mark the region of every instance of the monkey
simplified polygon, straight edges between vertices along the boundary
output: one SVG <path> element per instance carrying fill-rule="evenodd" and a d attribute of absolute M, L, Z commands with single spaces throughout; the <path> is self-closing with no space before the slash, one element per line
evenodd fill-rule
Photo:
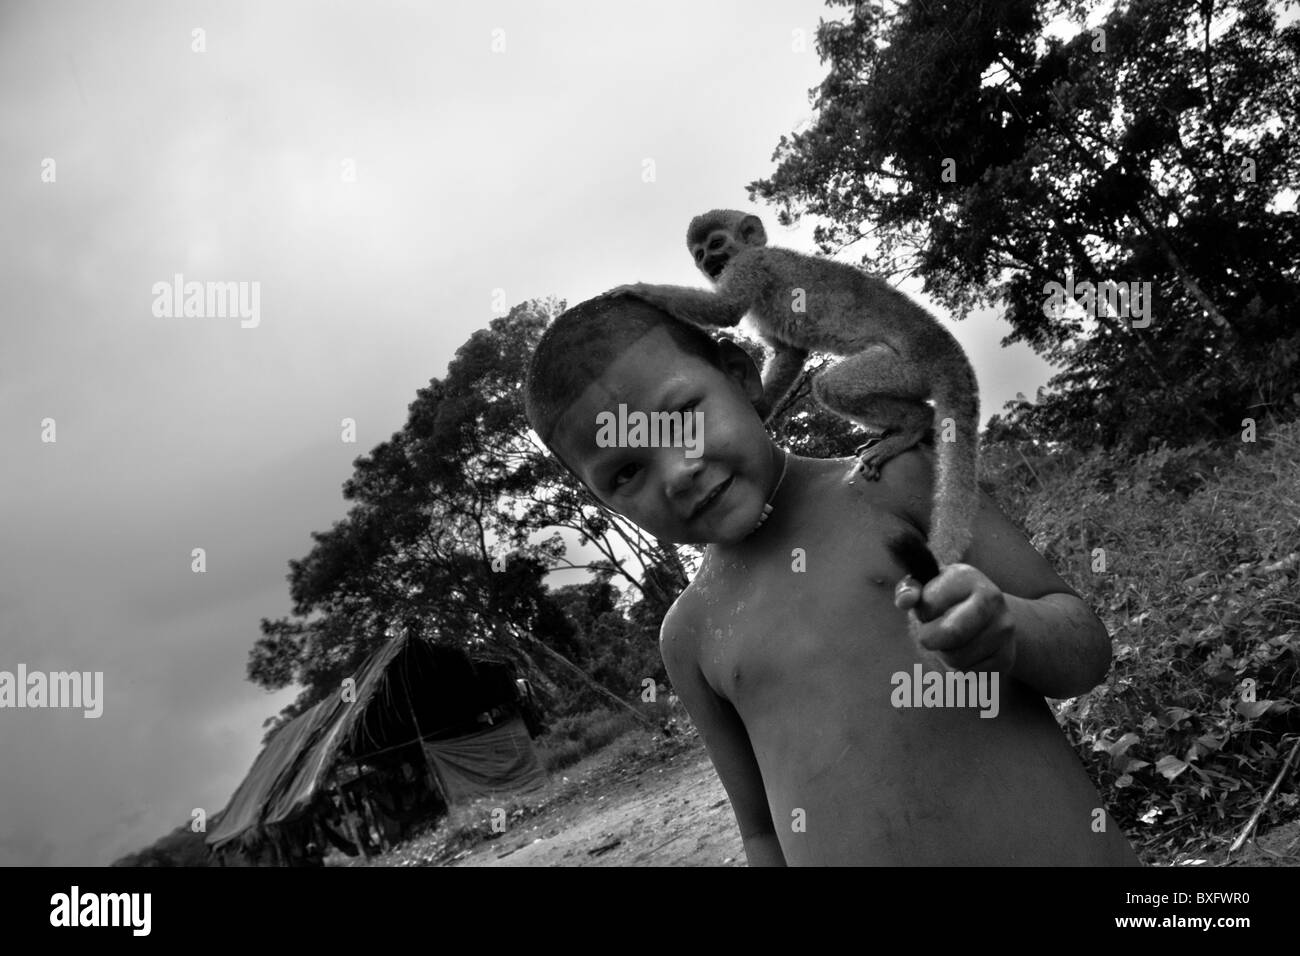
<path fill-rule="evenodd" d="M 953 422 L 956 440 L 936 442 L 936 475 L 929 544 L 942 565 L 958 562 L 969 544 L 977 506 L 978 389 L 974 370 L 957 340 L 937 319 L 883 279 L 846 264 L 770 246 L 759 216 L 719 208 L 693 218 L 687 232 L 687 245 L 697 267 L 714 284 L 714 291 L 687 287 L 639 283 L 617 287 L 606 295 L 629 295 L 681 319 L 705 327 L 732 327 L 748 312 L 758 332 L 773 352 L 762 373 L 763 395 L 755 406 L 766 423 L 774 414 L 813 350 L 842 357 L 812 380 L 814 397 L 826 408 L 883 436 L 858 448 L 858 471 L 873 481 L 887 461 L 919 443 L 936 418 Z"/>

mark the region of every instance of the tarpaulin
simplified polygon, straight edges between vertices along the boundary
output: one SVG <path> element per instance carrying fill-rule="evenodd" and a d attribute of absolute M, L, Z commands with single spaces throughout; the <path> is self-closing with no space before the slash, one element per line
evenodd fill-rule
<path fill-rule="evenodd" d="M 423 742 L 426 755 L 435 768 L 449 803 L 456 803 L 485 794 L 536 789 L 545 782 L 546 776 L 522 718 L 517 717 L 471 734 L 448 740 Z"/>
<path fill-rule="evenodd" d="M 409 640 L 403 637 L 390 641 L 369 657 L 358 671 L 355 680 L 355 703 L 338 692 L 319 702 L 277 732 L 258 757 L 249 773 L 234 795 L 219 824 L 205 839 L 208 846 L 215 849 L 258 830 L 265 825 L 281 822 L 306 808 L 317 793 L 340 744 L 375 694 L 388 668 Z"/>
<path fill-rule="evenodd" d="M 332 716 L 332 700 L 320 702 L 278 730 L 256 759 L 252 768 L 231 799 L 220 821 L 206 837 L 207 845 L 217 847 L 241 837 L 259 826 L 265 805 L 292 774 L 298 758 L 319 730 Z"/>
<path fill-rule="evenodd" d="M 471 660 L 462 649 L 435 646 L 411 635 L 402 635 L 382 645 L 354 672 L 354 694 L 333 693 L 278 731 L 263 750 L 205 842 L 213 849 L 257 838 L 312 811 L 346 743 L 351 758 L 413 742 L 419 729 L 414 712 L 417 707 L 423 712 L 423 728 L 461 726 L 475 714 L 514 702 L 515 684 L 502 664 Z M 527 787 L 534 773 L 542 775 L 528 734 L 515 737 L 518 719 L 487 730 L 489 758 L 482 756 L 485 744 L 472 742 L 483 735 L 474 731 L 462 740 L 436 742 L 434 746 L 445 752 L 446 775 L 460 791 L 491 778 L 495 767 L 504 767 Z M 496 790 L 513 789 L 512 782 L 494 781 Z M 372 718 L 378 718 L 379 730 L 365 728 Z"/>

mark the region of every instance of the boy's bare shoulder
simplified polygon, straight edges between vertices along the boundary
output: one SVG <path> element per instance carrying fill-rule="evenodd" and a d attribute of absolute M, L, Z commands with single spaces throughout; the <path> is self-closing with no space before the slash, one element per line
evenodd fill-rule
<path fill-rule="evenodd" d="M 660 626 L 660 653 L 670 673 L 675 667 L 683 671 L 687 667 L 699 668 L 699 648 L 707 627 L 710 607 L 734 605 L 734 587 L 736 582 L 730 579 L 730 575 L 713 561 L 712 555 L 706 554 L 697 572 L 666 613 Z"/>
<path fill-rule="evenodd" d="M 1032 599 L 1053 593 L 1078 594 L 1052 570 L 1049 562 L 1032 546 L 1021 529 L 1005 515 L 995 501 L 985 491 L 980 491 L 978 511 L 974 517 L 971 544 L 963 558 L 963 562 L 975 566 L 1006 593 Z M 932 498 L 934 459 L 932 450 L 925 446 L 912 448 L 888 462 L 882 470 L 880 488 L 897 511 L 928 536 Z"/>
<path fill-rule="evenodd" d="M 928 448 L 914 447 L 901 453 L 886 464 L 876 485 L 879 493 L 888 500 L 880 503 L 889 505 L 894 512 L 905 518 L 928 536 L 930 512 L 932 504 L 934 473 L 933 467 L 934 461 L 932 452 Z"/>
<path fill-rule="evenodd" d="M 699 629 L 701 625 L 701 607 L 698 587 L 693 580 L 679 595 L 665 615 L 661 624 L 659 641 L 662 656 L 669 667 L 674 663 L 694 660 Z"/>

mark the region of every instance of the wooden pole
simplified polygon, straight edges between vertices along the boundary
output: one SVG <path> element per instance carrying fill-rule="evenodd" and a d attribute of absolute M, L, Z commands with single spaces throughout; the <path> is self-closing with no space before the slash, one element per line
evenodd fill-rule
<path fill-rule="evenodd" d="M 414 710 L 410 686 L 404 668 L 401 679 L 406 693 L 408 711 L 413 722 L 417 739 L 417 744 L 426 767 L 432 788 L 441 798 L 445 806 L 450 809 L 450 802 L 445 788 L 438 777 L 436 768 L 425 750 L 423 736 Z"/>
<path fill-rule="evenodd" d="M 635 718 L 651 729 L 657 729 L 653 720 L 639 711 L 633 706 L 593 679 L 584 671 L 561 654 L 530 634 L 529 639 L 546 653 L 577 674 L 580 680 L 597 693 L 630 712 Z"/>
<path fill-rule="evenodd" d="M 360 826 L 361 822 L 360 813 L 355 813 L 349 804 L 349 799 L 336 773 L 331 773 L 330 784 L 338 794 L 339 804 L 338 808 L 343 827 L 345 833 L 357 847 L 359 853 L 363 859 L 369 859 L 370 855 L 367 849 L 367 844 L 361 838 Z"/>

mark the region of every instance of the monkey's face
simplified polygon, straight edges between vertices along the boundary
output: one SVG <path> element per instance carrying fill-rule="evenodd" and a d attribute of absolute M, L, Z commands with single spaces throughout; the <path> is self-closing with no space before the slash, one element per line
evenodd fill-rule
<path fill-rule="evenodd" d="M 557 453 L 604 504 L 653 535 L 675 543 L 738 543 L 753 531 L 776 478 L 770 439 L 751 403 L 762 394 L 759 373 L 743 350 L 731 345 L 719 368 L 683 351 L 664 329 L 653 329 L 616 360 L 564 413 L 551 440 Z"/>
<path fill-rule="evenodd" d="M 691 245 L 691 251 L 696 265 L 711 281 L 716 282 L 723 270 L 739 248 L 739 244 L 729 228 L 720 227 L 709 232 L 702 240 Z"/>
<path fill-rule="evenodd" d="M 747 247 L 760 247 L 766 244 L 766 234 L 758 217 L 733 211 L 717 211 L 695 219 L 688 233 L 688 246 L 697 268 L 713 282 L 717 282 L 722 272 L 738 252 Z"/>

